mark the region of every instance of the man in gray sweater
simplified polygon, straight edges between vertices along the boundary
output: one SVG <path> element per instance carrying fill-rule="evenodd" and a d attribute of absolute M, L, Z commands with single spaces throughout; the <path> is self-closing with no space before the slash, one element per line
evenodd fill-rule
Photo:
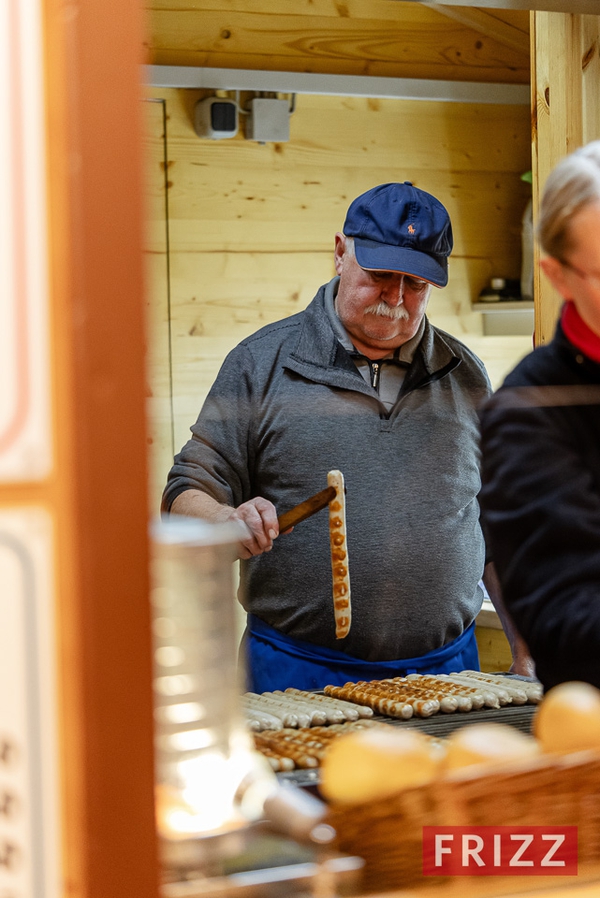
<path fill-rule="evenodd" d="M 478 667 L 473 621 L 481 606 L 485 553 L 477 497 L 480 486 L 477 407 L 491 392 L 484 365 L 465 345 L 430 324 L 425 314 L 432 285 L 445 287 L 453 236 L 447 211 L 436 198 L 406 182 L 379 185 L 356 199 L 349 208 L 343 230 L 335 236 L 336 279 L 321 287 L 305 311 L 267 326 L 240 343 L 226 358 L 185 446 L 176 457 L 163 497 L 163 511 L 215 521 L 239 520 L 248 528 L 241 550 L 241 599 L 248 613 L 247 650 L 250 686 L 257 692 L 292 686 L 306 689 L 415 672 L 440 672 Z M 317 514 L 280 537 L 277 516 L 325 486 L 329 469 L 342 470 L 347 488 L 347 546 L 352 588 L 350 633 L 336 641 L 327 514 Z M 527 660 L 515 657 L 517 671 L 527 672 Z"/>

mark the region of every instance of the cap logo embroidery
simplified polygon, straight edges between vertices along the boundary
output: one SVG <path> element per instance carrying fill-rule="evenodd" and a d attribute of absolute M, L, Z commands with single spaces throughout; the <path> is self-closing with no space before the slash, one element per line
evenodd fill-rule
<path fill-rule="evenodd" d="M 408 231 L 411 235 L 415 233 L 415 229 L 413 225 L 409 223 L 408 227 Z"/>

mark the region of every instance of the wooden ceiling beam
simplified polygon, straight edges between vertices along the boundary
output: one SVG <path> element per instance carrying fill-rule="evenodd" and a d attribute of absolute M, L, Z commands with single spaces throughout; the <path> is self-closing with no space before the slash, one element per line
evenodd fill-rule
<path fill-rule="evenodd" d="M 529 55 L 530 49 L 530 42 L 529 35 L 511 24 L 481 9 L 443 5 L 439 3 L 425 3 L 427 7 L 470 28 L 475 31 L 512 49 Z"/>

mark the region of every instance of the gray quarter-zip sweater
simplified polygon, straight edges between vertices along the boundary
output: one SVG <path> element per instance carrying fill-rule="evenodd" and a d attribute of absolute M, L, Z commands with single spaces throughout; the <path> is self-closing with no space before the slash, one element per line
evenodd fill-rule
<path fill-rule="evenodd" d="M 479 582 L 485 560 L 477 497 L 480 486 L 477 406 L 491 391 L 483 364 L 465 345 L 427 322 L 392 411 L 388 411 L 370 384 L 366 382 L 336 334 L 325 308 L 325 294 L 333 289 L 337 279 L 321 288 L 305 311 L 267 326 L 240 343 L 227 357 L 192 430 L 192 437 L 175 458 L 162 501 L 167 512 L 176 496 L 189 488 L 201 489 L 220 502 L 235 506 L 259 495 L 271 500 L 280 514 L 324 487 L 329 469 L 342 470 L 347 488 L 347 540 L 352 599 L 352 628 L 344 640 L 335 639 L 327 511 L 320 512 L 275 541 L 272 551 L 242 562 L 241 600 L 247 610 L 287 635 L 370 661 L 415 657 L 438 648 L 460 635 L 478 613 L 482 598 Z"/>

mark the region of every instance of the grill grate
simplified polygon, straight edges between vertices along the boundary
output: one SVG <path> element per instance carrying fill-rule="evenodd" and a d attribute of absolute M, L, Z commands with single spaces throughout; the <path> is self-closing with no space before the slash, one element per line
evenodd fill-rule
<path fill-rule="evenodd" d="M 507 724 L 527 734 L 531 733 L 533 717 L 537 706 L 532 704 L 517 706 L 511 705 L 495 709 L 482 709 L 463 713 L 457 712 L 450 714 L 439 713 L 429 718 L 414 717 L 408 720 L 403 720 L 375 715 L 373 719 L 393 726 L 414 728 L 434 737 L 443 738 L 449 736 L 454 730 L 467 725 L 492 722 Z M 319 770 L 297 770 L 277 774 L 278 780 L 289 782 L 299 786 L 316 786 L 319 782 Z"/>
<path fill-rule="evenodd" d="M 466 725 L 478 723 L 498 722 L 512 726 L 527 734 L 531 733 L 532 721 L 537 705 L 526 704 L 519 706 L 510 705 L 495 709 L 483 708 L 479 710 L 462 713 L 445 714 L 439 713 L 430 718 L 420 718 L 414 717 L 406 721 L 388 718 L 379 718 L 392 725 L 417 728 L 429 735 L 442 738 L 447 736 L 455 730 Z"/>

